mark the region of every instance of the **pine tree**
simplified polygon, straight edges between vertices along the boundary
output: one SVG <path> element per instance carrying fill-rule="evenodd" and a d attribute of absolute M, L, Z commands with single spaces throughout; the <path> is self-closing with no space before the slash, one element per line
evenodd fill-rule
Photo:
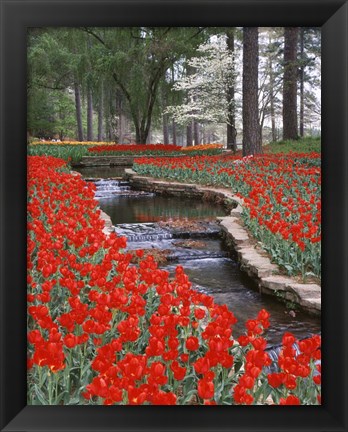
<path fill-rule="evenodd" d="M 244 27 L 243 30 L 243 107 L 242 111 L 243 119 L 243 156 L 258 154 L 262 152 L 259 122 L 258 117 L 258 27 Z"/>
<path fill-rule="evenodd" d="M 283 88 L 283 140 L 293 140 L 298 139 L 297 106 L 297 73 L 298 69 L 297 56 L 297 47 L 299 28 L 297 27 L 286 27 L 284 34 L 284 65 Z"/>

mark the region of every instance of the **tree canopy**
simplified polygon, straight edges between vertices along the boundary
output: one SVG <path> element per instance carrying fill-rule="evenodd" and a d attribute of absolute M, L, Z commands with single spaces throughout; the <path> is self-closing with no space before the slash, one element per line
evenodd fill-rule
<path fill-rule="evenodd" d="M 174 142 L 182 145 L 186 143 L 215 142 L 226 143 L 236 149 L 236 142 L 241 143 L 249 121 L 245 119 L 251 113 L 242 109 L 252 90 L 251 85 L 243 85 L 243 73 L 250 65 L 252 58 L 243 65 L 244 45 L 243 28 L 165 27 L 122 27 L 116 28 L 84 27 L 80 28 L 33 28 L 28 33 L 28 131 L 31 136 L 50 138 L 144 143 L 149 142 Z M 289 56 L 289 28 L 258 28 L 257 100 L 252 103 L 258 110 L 257 120 L 261 142 L 275 141 L 283 136 L 300 136 L 320 133 L 320 28 L 292 28 L 297 36 L 293 38 Z M 290 135 L 286 128 L 292 128 Z"/>

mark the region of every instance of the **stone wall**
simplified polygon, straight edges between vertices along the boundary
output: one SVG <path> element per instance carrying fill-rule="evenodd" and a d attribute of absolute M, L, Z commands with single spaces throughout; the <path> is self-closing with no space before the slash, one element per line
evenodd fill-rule
<path fill-rule="evenodd" d="M 73 164 L 73 166 L 85 167 L 106 166 L 132 166 L 134 161 L 134 156 L 83 156 L 78 163 Z"/>
<path fill-rule="evenodd" d="M 110 166 L 127 166 L 131 167 L 133 164 L 135 159 L 141 157 L 151 158 L 157 156 L 134 156 L 130 155 L 126 156 L 116 156 L 112 155 L 108 156 L 102 155 L 104 156 L 83 156 L 80 161 L 72 164 L 73 167 L 87 167 Z"/>

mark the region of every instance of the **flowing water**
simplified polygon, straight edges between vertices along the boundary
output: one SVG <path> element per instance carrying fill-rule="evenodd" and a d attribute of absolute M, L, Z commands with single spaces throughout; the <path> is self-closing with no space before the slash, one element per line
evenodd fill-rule
<path fill-rule="evenodd" d="M 158 196 L 131 189 L 128 183 L 122 180 L 106 180 L 98 175 L 99 179 L 94 179 L 97 186 L 96 196 L 102 210 L 110 216 L 117 232 L 128 237 L 127 249 L 165 249 L 168 261 L 163 266 L 173 274 L 178 263 L 183 266 L 194 288 L 212 296 L 218 304 L 226 304 L 239 320 L 233 331 L 236 337 L 243 333 L 245 321 L 256 316 L 260 309 L 264 308 L 271 313 L 271 325 L 265 334 L 270 345 L 280 344 L 282 335 L 286 330 L 294 333 L 296 337 L 303 338 L 321 331 L 320 319 L 308 316 L 300 311 L 291 312 L 287 307 L 270 296 L 262 295 L 255 289 L 255 283 L 239 269 L 237 262 L 231 258 L 219 236 L 219 227 L 213 222 L 207 222 L 207 218 L 214 221 L 215 217 L 225 215 L 223 207 L 198 200 Z M 164 221 L 179 220 L 183 223 L 179 225 L 163 224 Z M 196 224 L 191 233 L 185 227 L 191 226 L 194 220 Z M 206 220 L 200 225 L 202 219 Z"/>

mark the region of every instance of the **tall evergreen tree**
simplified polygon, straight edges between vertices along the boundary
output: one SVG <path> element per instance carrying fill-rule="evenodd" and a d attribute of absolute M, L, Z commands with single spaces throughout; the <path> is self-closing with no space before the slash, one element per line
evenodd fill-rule
<path fill-rule="evenodd" d="M 243 30 L 243 107 L 242 111 L 243 119 L 243 156 L 258 154 L 262 152 L 258 114 L 258 27 L 244 27 Z"/>
<path fill-rule="evenodd" d="M 284 33 L 284 65 L 283 88 L 283 140 L 294 140 L 298 138 L 297 106 L 297 73 L 298 69 L 297 56 L 297 48 L 299 28 L 297 27 L 286 27 Z"/>

